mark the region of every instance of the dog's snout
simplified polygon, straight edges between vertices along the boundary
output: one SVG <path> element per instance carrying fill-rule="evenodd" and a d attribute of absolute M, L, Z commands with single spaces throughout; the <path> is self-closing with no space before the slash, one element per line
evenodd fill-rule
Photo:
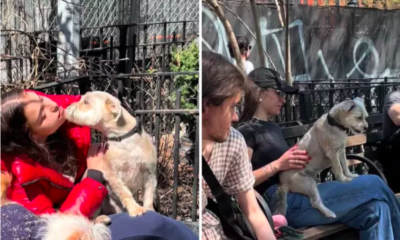
<path fill-rule="evenodd" d="M 364 126 L 364 130 L 367 131 L 368 130 L 368 126 Z"/>

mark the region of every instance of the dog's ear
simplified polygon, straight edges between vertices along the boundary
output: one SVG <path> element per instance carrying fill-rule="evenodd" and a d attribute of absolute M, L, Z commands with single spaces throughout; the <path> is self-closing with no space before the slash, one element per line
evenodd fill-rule
<path fill-rule="evenodd" d="M 122 107 L 120 102 L 113 99 L 108 98 L 105 103 L 107 110 L 112 113 L 115 117 L 115 119 L 117 119 L 121 116 L 122 112 Z"/>
<path fill-rule="evenodd" d="M 352 100 L 348 100 L 344 102 L 343 110 L 344 108 L 344 110 L 349 112 L 354 109 L 356 103 Z"/>

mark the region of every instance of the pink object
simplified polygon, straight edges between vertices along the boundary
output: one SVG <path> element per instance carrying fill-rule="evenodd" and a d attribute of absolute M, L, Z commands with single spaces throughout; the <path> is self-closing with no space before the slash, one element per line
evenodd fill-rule
<path fill-rule="evenodd" d="M 286 220 L 285 216 L 281 215 L 274 215 L 272 216 L 275 228 L 276 229 L 283 226 L 287 226 L 288 225 L 287 218 Z"/>

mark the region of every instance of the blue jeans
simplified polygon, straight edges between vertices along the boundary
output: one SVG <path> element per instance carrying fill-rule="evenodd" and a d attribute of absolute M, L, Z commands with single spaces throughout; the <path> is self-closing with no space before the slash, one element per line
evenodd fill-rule
<path fill-rule="evenodd" d="M 333 211 L 338 216 L 334 219 L 328 218 L 323 215 L 316 209 L 312 207 L 308 197 L 301 194 L 288 193 L 287 200 L 288 207 L 286 217 L 290 226 L 297 228 L 336 223 L 342 223 L 359 230 L 360 240 L 400 240 L 400 204 L 391 190 L 382 180 L 381 178 L 375 175 L 362 175 L 347 183 L 343 183 L 335 181 L 322 183 L 318 185 L 321 198 L 326 207 Z M 265 193 L 264 195 L 269 205 L 278 185 L 273 185 Z M 270 205 L 272 212 L 275 206 Z"/>
<path fill-rule="evenodd" d="M 144 215 L 136 217 L 131 217 L 125 212 L 118 214 L 110 215 L 111 221 L 110 227 L 112 240 L 181 240 L 197 240 L 200 238 L 186 226 L 182 223 L 173 219 L 152 211 L 148 211 Z"/>

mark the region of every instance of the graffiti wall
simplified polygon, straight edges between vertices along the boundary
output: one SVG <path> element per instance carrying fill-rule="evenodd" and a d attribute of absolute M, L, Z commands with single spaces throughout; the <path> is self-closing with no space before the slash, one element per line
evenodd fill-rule
<path fill-rule="evenodd" d="M 315 79 L 369 78 L 382 77 L 400 77 L 400 10 L 385 11 L 374 9 L 327 7 L 315 7 L 300 5 L 294 5 L 290 10 L 290 26 L 289 24 L 292 75 L 295 80 L 300 81 Z M 262 38 L 262 44 L 276 69 L 283 75 L 285 71 L 285 30 L 281 25 L 276 9 L 259 4 L 258 9 Z M 255 31 L 250 5 L 236 2 L 227 2 L 226 6 L 231 10 L 225 12 L 233 28 L 236 35 L 247 36 L 251 43 L 252 48 L 249 60 L 258 68 L 260 64 L 259 55 L 255 39 L 252 35 Z M 228 41 L 222 24 L 214 13 L 203 5 L 202 20 L 202 42 L 203 50 L 217 52 L 232 60 L 227 47 Z M 267 67 L 272 67 L 271 63 L 267 61 Z"/>

